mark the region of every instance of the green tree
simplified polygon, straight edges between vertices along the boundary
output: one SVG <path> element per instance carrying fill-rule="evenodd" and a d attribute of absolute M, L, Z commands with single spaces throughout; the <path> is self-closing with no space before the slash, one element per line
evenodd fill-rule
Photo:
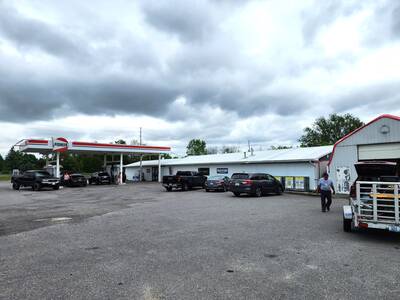
<path fill-rule="evenodd" d="M 35 169 L 40 167 L 40 164 L 38 160 L 34 155 L 30 154 L 26 154 L 22 152 L 18 151 L 16 151 L 12 148 L 11 148 L 6 157 L 5 162 L 4 160 L 5 169 L 8 173 L 9 172 L 14 169 L 18 169 L 22 171 L 25 171 L 31 169 Z"/>
<path fill-rule="evenodd" d="M 193 139 L 188 143 L 187 150 L 187 155 L 203 155 L 207 154 L 206 142 L 203 140 L 197 139 Z"/>
<path fill-rule="evenodd" d="M 0 155 L 0 174 L 4 169 L 4 160 L 1 154 Z"/>
<path fill-rule="evenodd" d="M 240 152 L 240 148 L 236 146 L 224 146 L 226 145 L 222 146 L 222 148 L 221 152 L 224 153 L 235 153 Z"/>
<path fill-rule="evenodd" d="M 360 127 L 364 124 L 360 119 L 350 114 L 339 115 L 337 114 L 332 114 L 327 118 L 321 117 L 316 120 L 311 127 L 304 128 L 304 134 L 300 137 L 299 142 L 301 143 L 301 147 L 322 146 L 327 145 L 331 145 L 349 133 Z"/>

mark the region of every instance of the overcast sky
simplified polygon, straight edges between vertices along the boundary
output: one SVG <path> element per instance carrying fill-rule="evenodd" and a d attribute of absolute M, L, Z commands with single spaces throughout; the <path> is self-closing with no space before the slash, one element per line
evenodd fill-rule
<path fill-rule="evenodd" d="M 262 145 L 296 144 L 305 126 L 310 126 L 316 117 L 333 113 L 351 113 L 366 121 L 382 113 L 400 114 L 400 1 L 358 0 L 331 1 L 325 0 L 230 1 L 226 0 L 191 1 L 148 1 L 85 1 L 79 0 L 57 1 L 48 0 L 0 1 L 0 153 L 5 154 L 14 143 L 23 138 L 34 137 L 48 138 L 61 136 L 73 140 L 110 142 L 120 138 L 128 141 L 139 138 L 139 127 L 143 127 L 145 144 L 172 146 L 175 153 L 182 153 L 190 138 L 201 138 L 215 146 L 246 144 L 248 139 Z"/>

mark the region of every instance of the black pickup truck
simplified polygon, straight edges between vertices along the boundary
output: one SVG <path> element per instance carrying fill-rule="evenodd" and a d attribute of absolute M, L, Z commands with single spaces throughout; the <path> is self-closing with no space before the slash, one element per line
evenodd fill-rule
<path fill-rule="evenodd" d="M 207 179 L 206 176 L 194 171 L 178 171 L 175 175 L 171 175 L 163 176 L 163 185 L 167 191 L 172 191 L 173 188 L 177 189 L 181 189 L 183 191 L 197 187 L 203 187 Z"/>
<path fill-rule="evenodd" d="M 60 179 L 52 176 L 48 172 L 41 170 L 31 170 L 25 172 L 21 175 L 12 176 L 11 180 L 12 186 L 14 190 L 19 190 L 20 187 L 32 187 L 32 189 L 37 191 L 44 187 L 49 187 L 55 190 L 58 190 L 60 185 Z"/>

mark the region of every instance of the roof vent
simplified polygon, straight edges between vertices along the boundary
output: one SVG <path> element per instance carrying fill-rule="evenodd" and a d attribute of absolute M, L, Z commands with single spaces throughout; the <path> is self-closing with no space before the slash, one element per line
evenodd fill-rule
<path fill-rule="evenodd" d="M 244 158 L 247 158 L 247 152 L 244 152 Z"/>

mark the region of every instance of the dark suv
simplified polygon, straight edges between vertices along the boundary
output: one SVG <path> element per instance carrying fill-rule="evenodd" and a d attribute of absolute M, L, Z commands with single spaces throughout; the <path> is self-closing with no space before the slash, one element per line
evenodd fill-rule
<path fill-rule="evenodd" d="M 14 190 L 18 190 L 22 187 L 32 187 L 32 189 L 38 191 L 44 187 L 49 187 L 55 190 L 58 190 L 60 185 L 60 179 L 52 176 L 48 172 L 41 170 L 31 170 L 25 172 L 21 175 L 12 176 L 11 180 L 12 186 Z"/>
<path fill-rule="evenodd" d="M 232 175 L 229 186 L 229 190 L 236 196 L 240 196 L 242 194 L 247 194 L 258 197 L 270 193 L 281 194 L 284 190 L 284 189 L 281 183 L 271 175 L 263 173 L 236 173 Z"/>
<path fill-rule="evenodd" d="M 94 172 L 89 179 L 89 184 L 111 184 L 111 179 L 110 175 L 106 172 Z"/>

